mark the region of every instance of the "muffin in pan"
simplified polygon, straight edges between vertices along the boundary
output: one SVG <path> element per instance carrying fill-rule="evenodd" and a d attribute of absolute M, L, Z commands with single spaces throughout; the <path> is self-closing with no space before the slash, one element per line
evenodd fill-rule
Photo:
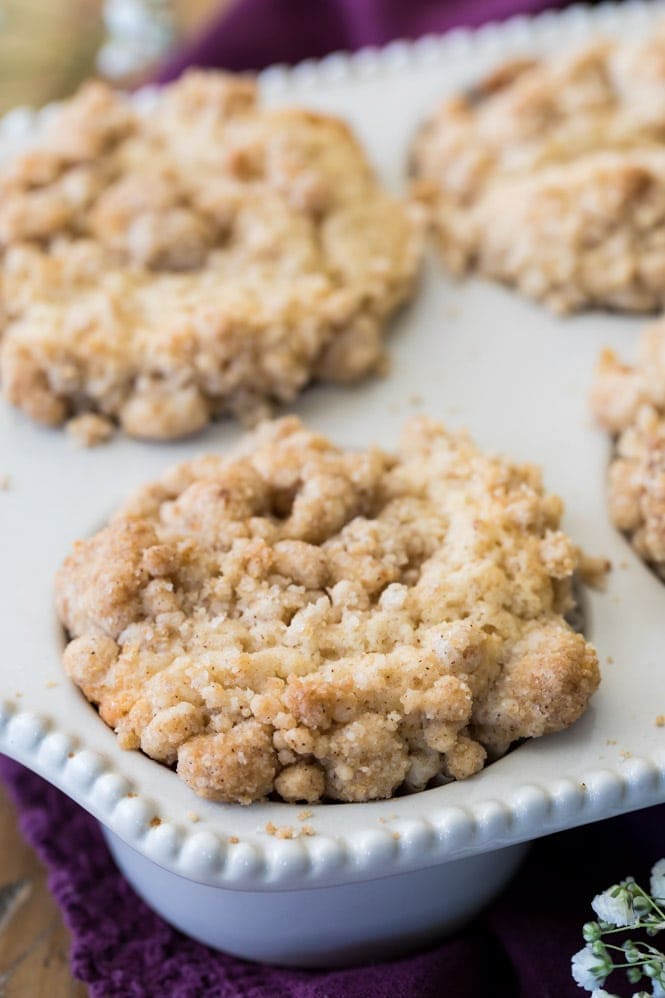
<path fill-rule="evenodd" d="M 103 530 L 76 545 L 57 576 L 57 607 L 69 639 L 64 655 L 65 669 L 117 734 L 121 744 L 173 766 L 197 794 L 217 800 L 247 803 L 273 794 L 287 801 L 363 801 L 423 788 L 436 778 L 463 780 L 506 751 L 514 741 L 563 729 L 580 717 L 599 681 L 596 651 L 564 620 L 573 603 L 572 579 L 583 558 L 560 528 L 561 500 L 544 492 L 538 469 L 482 454 L 469 439 L 421 416 L 407 424 L 397 451 L 344 451 L 290 417 L 263 425 L 229 456 L 210 455 L 182 464 L 132 496 Z"/>
<path fill-rule="evenodd" d="M 665 25 L 661 24 L 646 40 L 600 40 L 572 53 L 560 51 L 541 59 L 520 59 L 501 66 L 470 91 L 445 101 L 418 134 L 411 156 L 418 193 L 427 205 L 445 263 L 456 275 L 474 271 L 515 286 L 524 294 L 559 312 L 598 307 L 638 312 L 655 310 L 665 305 Z"/>
<path fill-rule="evenodd" d="M 265 415 L 273 401 L 290 402 L 310 380 L 351 381 L 383 367 L 382 337 L 387 318 L 413 291 L 422 249 L 422 208 L 395 199 L 380 187 L 357 140 L 343 121 L 296 107 L 266 108 L 259 103 L 255 83 L 247 78 L 195 71 L 159 93 L 150 112 L 140 112 L 135 102 L 97 83 L 88 84 L 50 120 L 37 144 L 0 172 L 0 283 L 3 331 L 0 341 L 0 376 L 4 397 L 41 423 L 56 424 L 85 413 L 79 427 L 83 436 L 104 438 L 101 417 L 118 422 L 129 435 L 170 439 L 199 430 L 214 416 L 229 413 L 250 423 Z"/>
<path fill-rule="evenodd" d="M 592 409 L 598 421 L 614 438 L 614 447 L 609 470 L 609 510 L 614 524 L 628 536 L 634 549 L 656 572 L 661 578 L 665 579 L 665 320 L 661 319 L 645 330 L 640 340 L 637 362 L 633 365 L 624 364 L 609 348 L 601 354 L 591 395 Z"/>

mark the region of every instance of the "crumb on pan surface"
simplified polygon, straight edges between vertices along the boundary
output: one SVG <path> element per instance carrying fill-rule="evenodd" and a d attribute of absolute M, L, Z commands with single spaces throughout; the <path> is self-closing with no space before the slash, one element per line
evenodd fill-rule
<path fill-rule="evenodd" d="M 622 362 L 612 350 L 607 349 L 601 354 L 591 392 L 591 406 L 598 423 L 612 435 L 614 442 L 609 471 L 609 509 L 611 518 L 616 527 L 627 535 L 637 554 L 652 567 L 659 576 L 665 579 L 665 320 L 660 320 L 646 328 L 639 340 L 637 363 L 630 365 Z"/>
<path fill-rule="evenodd" d="M 560 730 L 580 717 L 600 680 L 595 649 L 566 623 L 579 551 L 559 528 L 563 503 L 543 490 L 539 470 L 482 454 L 464 433 L 452 433 L 423 416 L 408 421 L 395 454 L 378 450 L 344 451 L 290 417 L 263 425 L 230 454 L 204 456 L 178 466 L 134 494 L 102 531 L 78 543 L 59 571 L 56 586 L 58 612 L 70 638 L 64 654 L 64 667 L 125 746 L 172 766 L 196 793 L 215 800 L 248 803 L 274 794 L 289 802 L 363 801 L 423 788 L 435 777 L 463 780 L 506 751 L 514 740 Z"/>
<path fill-rule="evenodd" d="M 114 420 L 130 435 L 168 439 L 197 431 L 215 416 L 229 414 L 251 423 L 266 414 L 272 402 L 290 402 L 310 380 L 351 381 L 383 368 L 382 332 L 387 318 L 412 293 L 422 250 L 422 207 L 397 200 L 380 187 L 357 140 L 343 121 L 301 108 L 262 108 L 253 80 L 217 73 L 191 72 L 162 91 L 150 113 L 140 114 L 129 99 L 99 83 L 88 83 L 51 119 L 37 145 L 0 170 L 0 377 L 5 398 L 39 422 L 54 425 L 89 410 Z"/>
<path fill-rule="evenodd" d="M 645 40 L 600 40 L 572 53 L 561 50 L 543 59 L 520 59 L 500 67 L 471 91 L 446 100 L 417 135 L 412 156 L 417 191 L 427 204 L 446 266 L 459 276 L 472 269 L 515 286 L 525 295 L 542 301 L 556 311 L 568 312 L 589 306 L 631 311 L 653 311 L 665 304 L 665 21 Z"/>

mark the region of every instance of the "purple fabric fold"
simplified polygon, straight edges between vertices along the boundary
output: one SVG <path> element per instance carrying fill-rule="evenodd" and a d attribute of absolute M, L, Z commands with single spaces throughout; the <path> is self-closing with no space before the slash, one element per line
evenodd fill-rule
<path fill-rule="evenodd" d="M 273 63 L 294 63 L 310 57 L 321 57 L 331 52 L 385 44 L 395 39 L 413 39 L 429 33 L 438 33 L 460 26 L 474 27 L 489 21 L 501 21 L 517 13 L 534 14 L 546 9 L 566 6 L 565 2 L 553 0 L 388 0 L 241 0 L 208 24 L 204 31 L 167 62 L 157 78 L 163 82 L 174 79 L 188 66 L 219 67 L 235 71 L 256 70 Z"/>
<path fill-rule="evenodd" d="M 115 867 L 95 821 L 63 794 L 14 762 L 0 757 L 0 773 L 18 806 L 22 832 L 49 869 L 49 885 L 73 937 L 71 960 L 73 974 L 88 985 L 92 998 L 275 998 L 573 998 L 582 995 L 570 977 L 570 956 L 582 946 L 581 925 L 591 917 L 590 900 L 597 893 L 630 873 L 646 884 L 650 867 L 664 852 L 662 829 L 665 823 L 665 804 L 536 841 L 518 875 L 499 899 L 467 928 L 423 953 L 390 963 L 343 970 L 301 971 L 259 966 L 211 950 L 175 931 L 141 901 Z"/>

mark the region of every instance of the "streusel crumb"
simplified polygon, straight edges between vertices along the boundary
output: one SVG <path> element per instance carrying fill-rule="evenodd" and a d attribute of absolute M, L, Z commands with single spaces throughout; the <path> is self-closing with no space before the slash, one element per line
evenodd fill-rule
<path fill-rule="evenodd" d="M 573 602 L 571 579 L 580 559 L 577 549 L 559 528 L 562 501 L 544 492 L 538 469 L 482 454 L 465 434 L 450 433 L 424 416 L 408 422 L 396 453 L 342 450 L 292 417 L 265 424 L 229 456 L 208 455 L 180 465 L 132 496 L 104 530 L 77 544 L 57 575 L 57 607 L 70 638 L 64 654 L 65 668 L 128 749 L 138 748 L 176 770 L 195 792 L 212 800 L 248 802 L 275 794 L 288 801 L 363 801 L 424 788 L 433 778 L 464 779 L 519 739 L 547 734 L 574 723 L 600 681 L 596 652 L 564 619 Z"/>
<path fill-rule="evenodd" d="M 571 54 L 559 51 L 544 59 L 520 59 L 498 69 L 471 91 L 445 101 L 418 136 L 412 155 L 418 193 L 428 206 L 446 265 L 457 275 L 473 269 L 515 286 L 527 296 L 543 301 L 556 311 L 567 312 L 585 307 L 606 307 L 637 312 L 661 309 L 665 301 L 665 27 L 661 25 L 644 40 L 601 40 Z"/>
<path fill-rule="evenodd" d="M 114 428 L 111 420 L 93 413 L 84 413 L 69 420 L 67 427 L 67 431 L 80 446 L 93 447 L 108 441 L 113 434 Z"/>
<path fill-rule="evenodd" d="M 622 363 L 612 350 L 605 350 L 601 356 L 591 394 L 591 405 L 596 419 L 615 439 L 609 474 L 609 508 L 611 518 L 616 527 L 627 535 L 637 553 L 665 580 L 665 321 L 661 320 L 647 328 L 640 339 L 638 357 L 634 366 Z"/>
<path fill-rule="evenodd" d="M 384 368 L 382 332 L 387 317 L 412 293 L 421 254 L 422 207 L 398 201 L 380 188 L 355 137 L 341 120 L 301 108 L 262 108 L 251 79 L 194 71 L 161 91 L 149 113 L 139 112 L 131 100 L 99 83 L 89 83 L 51 119 L 37 145 L 0 171 L 0 271 L 4 331 L 0 344 L 0 374 L 5 398 L 41 423 L 57 424 L 89 410 L 120 423 L 126 434 L 165 439 L 199 431 L 211 418 L 228 413 L 251 423 L 266 414 L 273 402 L 290 402 L 310 380 L 350 381 Z"/>

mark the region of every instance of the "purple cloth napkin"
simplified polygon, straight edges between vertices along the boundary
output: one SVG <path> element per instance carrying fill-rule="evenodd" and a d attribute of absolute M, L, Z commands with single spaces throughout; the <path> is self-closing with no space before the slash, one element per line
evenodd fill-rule
<path fill-rule="evenodd" d="M 211 951 L 171 928 L 139 899 L 113 864 L 95 821 L 67 797 L 19 765 L 0 757 L 0 772 L 19 808 L 22 832 L 49 869 L 49 885 L 73 937 L 71 960 L 74 975 L 87 984 L 93 998 L 374 998 L 582 998 L 570 975 L 570 958 L 583 944 L 580 928 L 593 915 L 589 906 L 592 896 L 630 873 L 647 884 L 650 866 L 664 854 L 665 804 L 536 841 L 518 875 L 499 899 L 470 926 L 424 953 L 388 964 L 333 971 L 299 971 L 264 967 Z"/>
<path fill-rule="evenodd" d="M 545 9 L 567 6 L 564 0 L 425 0 L 286 0 L 237 0 L 230 10 L 211 22 L 204 31 L 165 65 L 158 78 L 163 82 L 173 79 L 190 65 L 220 67 L 235 71 L 256 70 L 274 63 L 294 63 L 310 57 L 320 57 L 334 51 L 352 50 L 371 45 L 383 45 L 395 39 L 413 39 L 429 33 L 439 33 L 457 26 L 477 26 L 488 21 L 500 21 L 517 13 L 534 14 Z"/>

